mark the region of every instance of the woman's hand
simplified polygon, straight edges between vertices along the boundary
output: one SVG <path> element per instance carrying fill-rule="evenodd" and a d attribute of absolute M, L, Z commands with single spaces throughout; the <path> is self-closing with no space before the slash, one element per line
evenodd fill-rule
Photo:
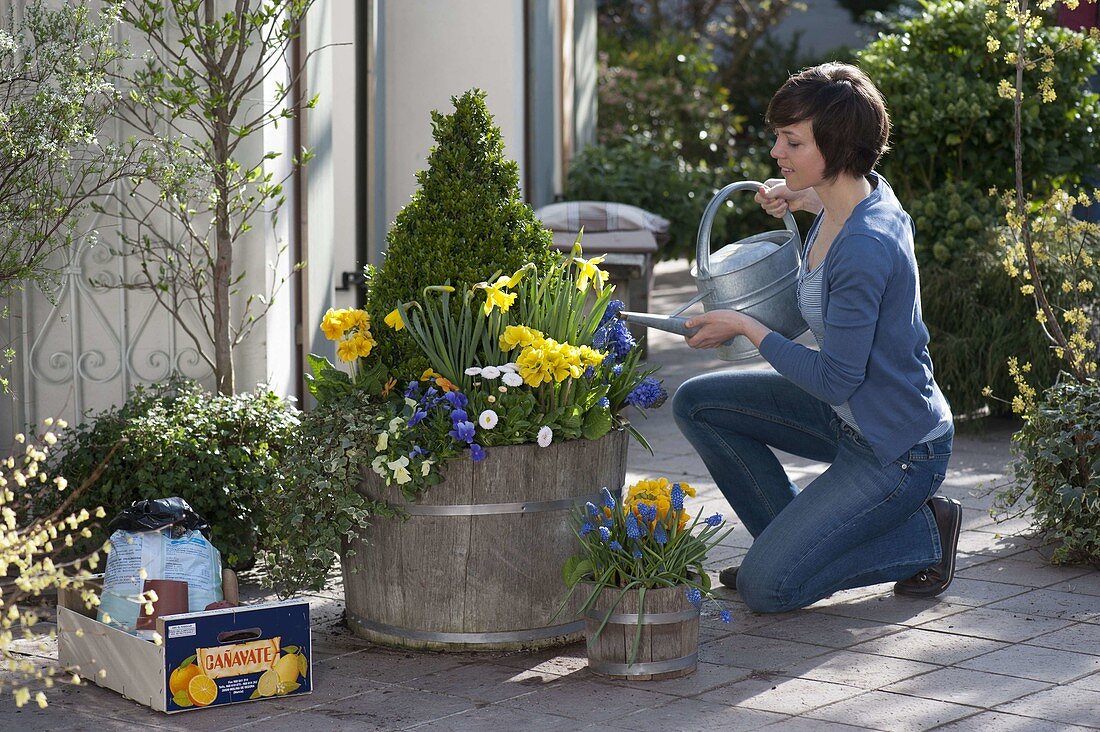
<path fill-rule="evenodd" d="M 684 337 L 691 348 L 718 348 L 734 337 L 741 335 L 745 336 L 758 348 L 762 340 L 771 330 L 751 317 L 733 310 L 714 310 L 691 318 L 685 323 L 688 328 L 698 328 L 697 332 L 690 336 Z"/>
<path fill-rule="evenodd" d="M 781 218 L 789 211 L 808 211 L 815 214 L 822 210 L 823 205 L 814 188 L 808 188 L 798 191 L 791 191 L 787 186 L 784 179 L 779 178 L 767 179 L 754 198 L 754 201 L 761 205 L 765 212 L 776 218 Z"/>

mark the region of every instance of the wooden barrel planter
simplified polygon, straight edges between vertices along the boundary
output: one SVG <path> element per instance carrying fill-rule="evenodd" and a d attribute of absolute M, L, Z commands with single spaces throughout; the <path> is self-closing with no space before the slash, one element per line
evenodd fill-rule
<path fill-rule="evenodd" d="M 641 681 L 676 678 L 692 674 L 697 667 L 700 611 L 685 597 L 686 586 L 646 590 L 643 614 L 639 607 L 639 593 L 636 589 L 627 592 L 617 606 L 611 609 L 622 590 L 606 587 L 584 617 L 589 668 L 592 672 L 612 678 Z M 639 620 L 642 624 L 641 636 L 633 663 L 627 664 L 635 642 Z M 610 609 L 612 613 L 601 631 L 596 633 Z"/>
<path fill-rule="evenodd" d="M 417 503 L 406 505 L 408 520 L 378 519 L 359 531 L 358 538 L 345 547 L 343 567 L 348 625 L 354 634 L 374 642 L 404 648 L 457 651 L 533 649 L 574 642 L 582 637 L 585 622 L 577 618 L 581 598 L 552 622 L 551 617 L 567 591 L 560 572 L 565 561 L 579 549 L 569 519 L 573 505 L 599 501 L 599 490 L 606 485 L 614 492 L 624 485 L 628 435 L 619 429 L 598 440 L 557 441 L 544 449 L 534 444 L 490 448 L 484 461 L 456 459 L 443 465 L 444 482 L 432 487 Z M 371 474 L 360 487 L 368 496 L 403 504 L 399 492 Z"/>

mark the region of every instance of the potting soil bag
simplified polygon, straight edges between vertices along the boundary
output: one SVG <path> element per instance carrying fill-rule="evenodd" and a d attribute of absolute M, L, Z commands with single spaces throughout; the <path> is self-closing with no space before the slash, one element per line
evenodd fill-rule
<path fill-rule="evenodd" d="M 128 632 L 134 632 L 138 616 L 144 607 L 137 601 L 147 579 L 177 580 L 187 582 L 189 611 L 201 611 L 209 604 L 223 599 L 221 561 L 220 553 L 204 535 L 210 528 L 181 498 L 137 502 L 109 524 L 111 549 L 107 557 L 98 619 Z M 164 527 L 151 530 L 128 530 L 132 526 L 148 529 L 158 525 Z"/>

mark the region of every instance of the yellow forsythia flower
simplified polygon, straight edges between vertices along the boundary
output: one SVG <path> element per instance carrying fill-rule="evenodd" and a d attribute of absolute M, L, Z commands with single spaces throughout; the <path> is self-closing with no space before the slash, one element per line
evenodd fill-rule
<path fill-rule="evenodd" d="M 384 319 L 384 323 L 396 331 L 400 331 L 406 326 L 402 319 L 398 308 L 394 308 Z"/>

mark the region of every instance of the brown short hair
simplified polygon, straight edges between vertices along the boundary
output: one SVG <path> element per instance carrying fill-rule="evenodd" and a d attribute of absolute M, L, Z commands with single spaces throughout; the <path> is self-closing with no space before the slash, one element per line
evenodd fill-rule
<path fill-rule="evenodd" d="M 825 160 L 824 178 L 833 179 L 843 172 L 862 177 L 871 172 L 881 157 L 889 148 L 890 121 L 883 96 L 870 79 L 858 67 L 837 62 L 830 62 L 803 70 L 789 78 L 771 99 L 764 121 L 771 131 L 806 120 L 811 121 L 814 139 Z"/>

